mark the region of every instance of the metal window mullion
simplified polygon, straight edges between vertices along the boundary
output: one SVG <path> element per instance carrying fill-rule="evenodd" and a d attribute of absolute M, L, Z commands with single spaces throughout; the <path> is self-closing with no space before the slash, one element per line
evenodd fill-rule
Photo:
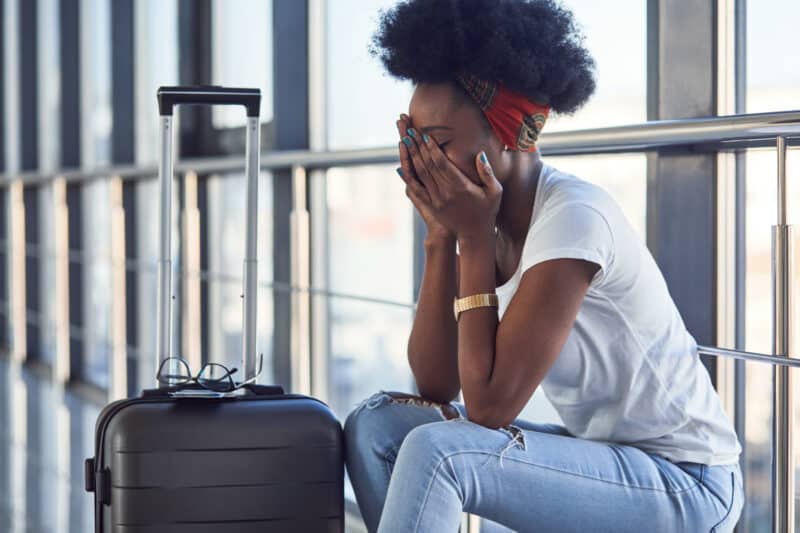
<path fill-rule="evenodd" d="M 20 162 L 22 171 L 38 170 L 39 162 L 38 115 L 39 111 L 38 62 L 38 31 L 38 0 L 27 0 L 19 3 L 19 67 L 20 139 Z M 25 225 L 24 230 L 25 280 L 26 343 L 24 357 L 33 359 L 41 357 L 41 326 L 27 319 L 27 310 L 37 315 L 41 313 L 39 276 L 42 258 L 38 256 L 28 256 L 27 245 L 38 246 L 41 242 L 40 230 L 41 225 L 38 193 L 38 186 L 24 187 L 23 194 Z"/>
<path fill-rule="evenodd" d="M 716 248 L 717 285 L 716 296 L 717 319 L 716 330 L 716 346 L 734 348 L 736 340 L 736 219 L 737 161 L 734 153 L 721 152 L 717 154 L 716 175 L 716 217 L 717 229 Z M 736 102 L 736 69 L 735 0 L 717 0 L 717 110 L 716 115 L 727 115 L 735 112 Z M 735 359 L 716 360 L 716 387 L 724 409 L 732 421 L 736 418 Z"/>
<path fill-rule="evenodd" d="M 310 137 L 309 108 L 308 1 L 291 2 L 273 2 L 273 124 L 273 146 L 263 146 L 264 150 L 308 150 Z M 292 257 L 296 251 L 286 248 L 285 243 L 291 243 L 291 210 L 296 198 L 293 188 L 293 173 L 284 169 L 305 165 L 290 163 L 273 173 L 273 262 L 274 280 L 278 283 L 292 283 Z M 292 325 L 292 295 L 277 290 L 274 294 L 273 361 L 274 381 L 290 386 L 303 382 L 308 378 L 294 375 L 304 370 L 293 368 L 293 346 L 292 331 L 299 331 L 296 324 Z"/>
<path fill-rule="evenodd" d="M 308 5 L 309 119 L 309 146 L 311 150 L 326 150 L 328 134 L 327 115 L 328 110 L 327 71 L 328 64 L 327 29 L 327 0 L 310 0 Z M 309 206 L 309 285 L 329 289 L 330 269 L 328 250 L 329 243 L 327 197 L 327 169 L 316 169 L 308 172 Z M 329 403 L 329 371 L 331 367 L 330 339 L 331 335 L 330 327 L 331 299 L 325 295 L 310 295 L 310 320 L 311 394 Z"/>

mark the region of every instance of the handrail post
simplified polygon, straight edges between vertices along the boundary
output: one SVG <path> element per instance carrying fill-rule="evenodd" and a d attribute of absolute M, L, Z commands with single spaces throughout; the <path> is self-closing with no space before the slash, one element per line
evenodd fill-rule
<path fill-rule="evenodd" d="M 299 165 L 292 168 L 292 191 L 293 199 L 290 217 L 291 283 L 291 388 L 292 392 L 303 394 L 312 394 L 312 368 L 310 338 L 311 334 L 310 309 L 310 297 L 309 288 L 311 283 L 310 238 L 310 218 L 307 202 L 307 174 L 305 168 Z"/>
<path fill-rule="evenodd" d="M 781 365 L 774 368 L 773 408 L 773 498 L 774 502 L 773 531 L 777 533 L 789 533 L 794 528 L 794 466 L 792 430 L 793 420 L 793 405 L 792 376 L 790 367 Z M 773 352 L 775 356 L 790 357 L 789 286 L 789 228 L 786 217 L 786 139 L 779 135 L 776 139 L 777 157 L 777 224 L 772 227 L 772 267 L 773 311 Z"/>

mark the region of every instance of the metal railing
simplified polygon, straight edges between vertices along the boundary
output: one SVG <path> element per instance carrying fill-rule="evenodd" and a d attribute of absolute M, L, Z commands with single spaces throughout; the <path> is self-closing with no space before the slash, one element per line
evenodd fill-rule
<path fill-rule="evenodd" d="M 549 156 L 565 156 L 670 150 L 696 152 L 715 152 L 757 147 L 776 147 L 778 158 L 778 221 L 773 227 L 772 266 L 773 292 L 773 354 L 765 354 L 705 346 L 698 348 L 701 354 L 716 357 L 733 358 L 775 365 L 774 416 L 773 432 L 775 460 L 773 464 L 774 526 L 776 532 L 787 533 L 794 522 L 794 463 L 792 455 L 792 429 L 793 411 L 790 367 L 800 367 L 800 360 L 789 355 L 790 338 L 793 333 L 789 319 L 789 288 L 791 226 L 786 224 L 786 146 L 800 145 L 800 110 L 691 119 L 655 121 L 635 125 L 548 133 L 539 144 L 542 154 Z M 291 177 L 299 189 L 305 190 L 306 171 L 333 167 L 397 163 L 398 155 L 395 147 L 321 152 L 303 151 L 263 152 L 260 164 L 262 170 L 292 169 Z M 0 187 L 16 188 L 58 180 L 61 185 L 114 177 L 121 180 L 135 180 L 155 177 L 158 169 L 154 166 L 117 166 L 90 170 L 64 170 L 51 174 L 27 173 L 0 177 Z M 298 308 L 304 315 L 309 312 L 308 297 L 315 290 L 308 280 L 310 254 L 300 254 L 292 262 L 291 291 L 304 294 L 292 300 L 292 321 L 308 325 L 308 317 L 297 315 Z M 183 159 L 174 166 L 177 174 L 205 174 L 243 171 L 245 163 L 244 157 Z M 292 361 L 296 392 L 308 392 L 311 368 L 307 332 L 293 326 Z M 293 216 L 309 216 L 304 194 L 293 197 Z M 310 243 L 307 223 L 302 232 L 292 231 L 292 248 Z"/>

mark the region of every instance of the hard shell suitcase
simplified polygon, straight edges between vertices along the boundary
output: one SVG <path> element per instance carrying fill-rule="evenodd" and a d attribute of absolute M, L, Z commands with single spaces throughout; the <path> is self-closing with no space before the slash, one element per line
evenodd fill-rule
<path fill-rule="evenodd" d="M 95 494 L 95 533 L 119 533 L 302 532 L 339 533 L 344 531 L 344 469 L 342 427 L 325 402 L 307 395 L 284 393 L 282 386 L 245 385 L 245 394 L 222 398 L 172 397 L 172 393 L 199 390 L 196 385 L 178 385 L 145 390 L 140 397 L 112 402 L 101 411 L 96 424 L 95 457 L 86 460 L 86 490 Z M 170 228 L 172 169 L 172 109 L 177 104 L 237 104 L 247 108 L 247 243 L 244 264 L 242 381 L 254 375 L 256 343 L 256 215 L 259 160 L 259 90 L 212 87 L 161 87 L 158 92 L 162 153 L 159 168 L 160 192 L 160 253 L 158 275 L 157 348 L 159 362 L 170 356 L 170 305 L 171 301 Z"/>

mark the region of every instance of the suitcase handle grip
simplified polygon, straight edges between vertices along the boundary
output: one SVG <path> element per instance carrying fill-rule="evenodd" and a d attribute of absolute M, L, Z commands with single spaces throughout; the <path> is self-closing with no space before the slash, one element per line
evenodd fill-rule
<path fill-rule="evenodd" d="M 258 117 L 259 113 L 261 96 L 260 89 L 246 88 L 236 88 L 211 85 L 203 86 L 163 86 L 158 89 L 157 96 L 159 104 L 159 111 L 161 116 L 172 116 L 174 106 L 181 104 L 231 105 L 242 105 L 246 107 L 248 117 Z"/>

